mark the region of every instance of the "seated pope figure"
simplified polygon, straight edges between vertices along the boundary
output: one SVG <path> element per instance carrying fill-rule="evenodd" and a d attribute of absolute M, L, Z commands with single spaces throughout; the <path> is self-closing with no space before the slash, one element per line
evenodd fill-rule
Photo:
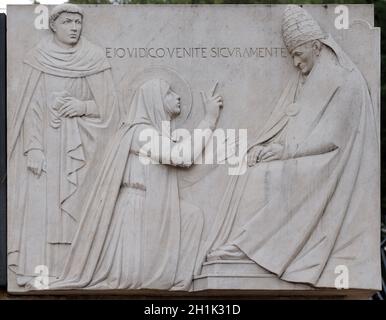
<path fill-rule="evenodd" d="M 131 104 L 129 119 L 121 127 L 110 144 L 94 184 L 89 192 L 82 210 L 82 220 L 74 240 L 61 277 L 50 285 L 50 289 L 71 289 L 76 288 L 99 289 L 145 289 L 188 290 L 192 280 L 194 265 L 202 230 L 203 224 L 200 208 L 179 199 L 176 167 L 190 167 L 206 146 L 193 147 L 192 155 L 181 157 L 175 157 L 191 137 L 185 137 L 181 142 L 172 140 L 170 132 L 166 132 L 162 125 L 162 121 L 169 121 L 178 116 L 180 112 L 180 98 L 165 80 L 155 79 L 146 82 L 137 90 Z M 208 136 L 212 135 L 222 104 L 222 97 L 213 96 L 205 101 L 206 113 L 205 118 L 199 123 L 198 128 L 205 129 Z M 147 130 L 162 143 L 171 144 L 171 150 L 154 148 L 143 153 L 144 142 L 140 135 Z"/>
<path fill-rule="evenodd" d="M 213 227 L 213 235 L 206 256 L 207 261 L 249 259 L 283 280 L 310 284 L 321 287 L 334 287 L 335 267 L 342 264 L 348 266 L 352 275 L 350 286 L 359 286 L 362 268 L 375 271 L 378 267 L 372 256 L 377 256 L 370 244 L 377 243 L 377 235 L 371 235 L 369 215 L 376 215 L 379 211 L 374 196 L 378 194 L 379 177 L 379 151 L 373 107 L 366 82 L 357 68 L 334 40 L 323 32 L 315 20 L 303 9 L 297 6 L 290 6 L 285 10 L 282 27 L 283 38 L 298 73 L 296 79 L 288 84 L 256 142 L 250 146 L 247 158 L 250 167 L 245 177 L 239 177 L 235 187 L 229 186 Z M 245 186 L 268 192 L 263 206 L 248 214 L 251 218 L 236 230 L 232 230 L 232 226 L 238 215 L 243 214 L 242 191 Z M 265 181 L 248 180 L 248 175 L 255 170 L 264 170 Z"/>

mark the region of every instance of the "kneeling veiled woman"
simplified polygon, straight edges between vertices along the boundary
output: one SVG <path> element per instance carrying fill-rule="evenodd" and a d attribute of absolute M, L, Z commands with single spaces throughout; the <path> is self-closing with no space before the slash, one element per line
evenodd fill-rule
<path fill-rule="evenodd" d="M 170 134 L 163 129 L 162 122 L 169 121 L 180 112 L 179 96 L 171 90 L 170 86 L 165 80 L 153 79 L 141 86 L 134 97 L 131 109 L 131 120 L 122 125 L 109 146 L 94 185 L 89 192 L 81 213 L 82 218 L 60 279 L 50 284 L 50 289 L 72 289 L 76 288 L 99 289 L 143 289 L 188 290 L 191 284 L 194 265 L 202 230 L 203 223 L 200 209 L 180 199 L 177 182 L 177 166 L 189 167 L 203 150 L 193 150 L 193 158 L 181 159 L 171 156 L 186 143 L 186 139 L 176 142 L 171 139 Z M 169 142 L 171 146 L 168 153 L 163 147 L 160 153 L 152 149 L 151 153 L 147 154 L 153 163 L 144 164 L 141 152 L 143 146 L 139 138 L 142 131 L 147 130 L 164 144 Z M 207 112 L 199 127 L 211 134 L 218 116 L 221 103 L 221 97 L 211 97 L 206 106 Z M 164 165 L 165 159 L 169 159 L 168 165 Z"/>

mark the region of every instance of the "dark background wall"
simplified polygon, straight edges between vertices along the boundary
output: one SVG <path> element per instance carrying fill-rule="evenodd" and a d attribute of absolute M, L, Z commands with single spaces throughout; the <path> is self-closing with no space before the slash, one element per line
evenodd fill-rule
<path fill-rule="evenodd" d="M 0 288 L 6 287 L 6 214 L 6 191 L 7 187 L 6 180 L 6 107 L 6 14 L 0 14 Z"/>

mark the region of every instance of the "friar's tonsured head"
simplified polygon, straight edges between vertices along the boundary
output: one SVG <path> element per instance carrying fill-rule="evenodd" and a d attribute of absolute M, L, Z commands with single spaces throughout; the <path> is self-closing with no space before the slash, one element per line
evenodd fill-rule
<path fill-rule="evenodd" d="M 72 4 L 67 4 L 57 5 L 59 6 L 54 7 L 50 15 L 49 22 L 50 29 L 54 32 L 56 40 L 61 44 L 68 46 L 72 46 L 78 43 L 81 33 L 82 29 L 83 15 L 83 10 L 79 6 Z"/>

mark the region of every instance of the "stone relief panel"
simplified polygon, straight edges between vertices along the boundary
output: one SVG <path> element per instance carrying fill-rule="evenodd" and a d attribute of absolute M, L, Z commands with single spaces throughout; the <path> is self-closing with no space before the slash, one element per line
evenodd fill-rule
<path fill-rule="evenodd" d="M 94 290 L 99 293 L 119 289 L 123 293 L 143 289 L 190 292 L 214 289 L 223 290 L 336 290 L 340 285 L 347 289 L 370 291 L 380 289 L 379 233 L 380 225 L 379 180 L 379 84 L 380 69 L 379 30 L 373 27 L 373 6 L 350 6 L 350 29 L 338 31 L 334 24 L 334 6 L 182 6 L 80 6 L 66 4 L 49 8 L 49 30 L 35 30 L 33 6 L 10 6 L 8 24 L 8 291 L 13 292 L 69 292 L 75 290 Z"/>

